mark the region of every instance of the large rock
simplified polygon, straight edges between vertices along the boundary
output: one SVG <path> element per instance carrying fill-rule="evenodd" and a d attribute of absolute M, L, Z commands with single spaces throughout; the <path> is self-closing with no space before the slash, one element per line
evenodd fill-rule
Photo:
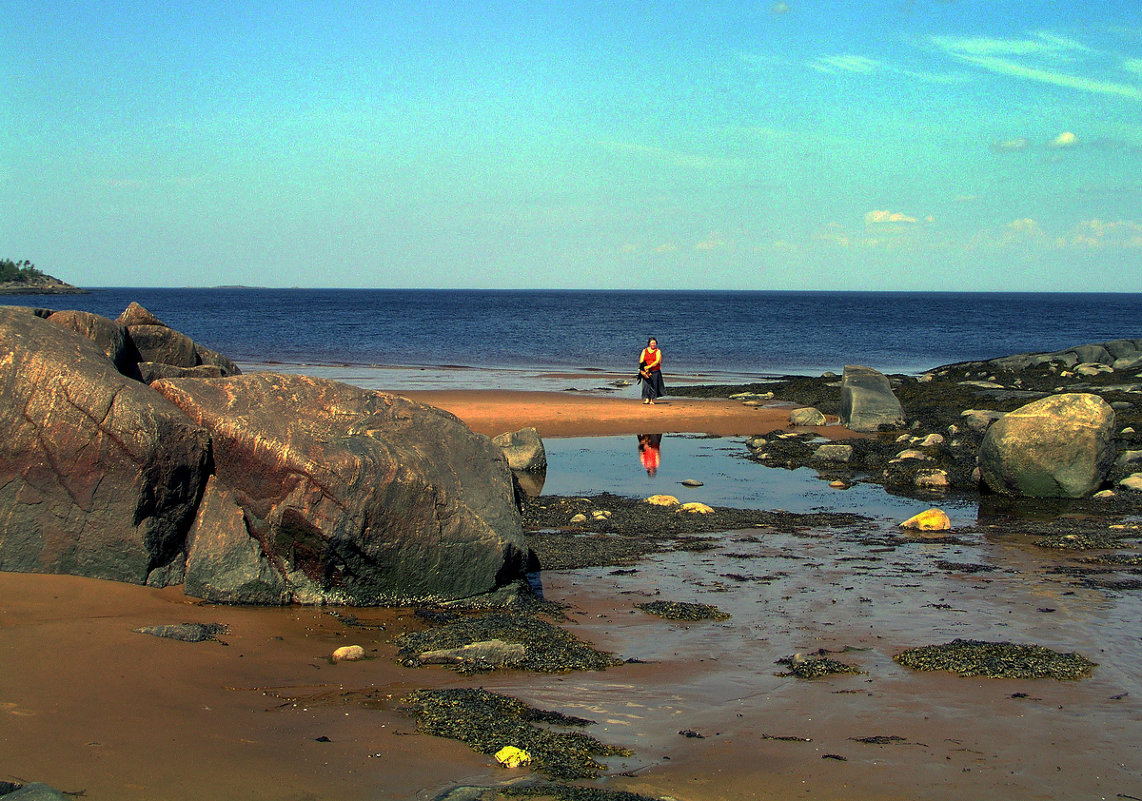
<path fill-rule="evenodd" d="M 872 368 L 847 364 L 844 369 L 842 382 L 840 419 L 842 424 L 854 431 L 873 432 L 886 428 L 898 428 L 904 425 L 905 419 L 902 407 L 892 390 L 887 377 Z"/>
<path fill-rule="evenodd" d="M 0 467 L 0 570 L 64 573 L 160 586 L 181 581 L 185 539 L 207 476 L 209 437 L 205 429 L 191 422 L 184 413 L 140 383 L 122 375 L 92 339 L 32 315 L 0 308 Z"/>
<path fill-rule="evenodd" d="M 99 347 L 115 366 L 119 372 L 130 377 L 137 377 L 136 366 L 139 356 L 123 325 L 104 317 L 86 312 L 66 310 L 52 313 L 47 319 L 52 323 L 91 339 Z"/>
<path fill-rule="evenodd" d="M 509 466 L 514 471 L 538 473 L 545 473 L 547 468 L 547 462 L 545 450 L 542 440 L 537 430 L 533 426 L 521 430 L 498 435 L 492 441 L 502 449 Z"/>
<path fill-rule="evenodd" d="M 1103 481 L 1115 458 L 1115 449 L 1112 444 L 1115 420 L 1114 410 L 1099 396 L 1082 393 L 1066 393 L 1035 401 L 1007 414 L 992 425 L 983 438 L 977 458 L 982 480 L 992 490 L 1001 494 L 1032 497 L 1082 497 L 1096 490 Z"/>
<path fill-rule="evenodd" d="M 163 379 L 151 386 L 212 433 L 216 484 L 208 495 L 209 516 L 200 516 L 191 541 L 187 588 L 219 600 L 242 599 L 244 585 L 272 600 L 279 584 L 265 570 L 270 564 L 294 601 L 367 604 L 466 597 L 484 593 L 525 573 L 526 549 L 507 462 L 491 440 L 470 430 L 449 413 L 396 396 L 305 376 L 260 373 L 220 379 Z M 258 547 L 241 539 L 243 527 Z"/>

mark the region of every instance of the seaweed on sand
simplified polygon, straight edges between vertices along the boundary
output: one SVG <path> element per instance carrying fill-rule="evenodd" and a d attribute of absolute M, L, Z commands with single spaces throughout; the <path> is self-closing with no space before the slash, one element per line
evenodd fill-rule
<path fill-rule="evenodd" d="M 1062 680 L 1076 680 L 1087 676 L 1097 664 L 1074 652 L 1062 653 L 1037 645 L 1019 645 L 1006 642 L 989 642 L 957 638 L 949 643 L 925 646 L 909 649 L 894 657 L 897 663 L 915 670 L 926 671 L 946 670 L 965 676 L 982 676 L 996 678 L 1052 678 Z"/>
<path fill-rule="evenodd" d="M 732 616 L 727 613 L 723 612 L 713 605 L 697 603 L 661 601 L 653 601 L 634 605 L 638 608 L 650 614 L 676 621 L 727 620 Z"/>
<path fill-rule="evenodd" d="M 811 679 L 832 675 L 849 674 L 860 674 L 859 668 L 823 656 L 805 657 L 795 653 L 795 655 L 777 660 L 777 664 L 788 665 L 789 671 L 777 674 L 779 676 L 794 676 L 798 678 Z"/>
<path fill-rule="evenodd" d="M 552 801 L 659 801 L 653 797 L 626 791 L 562 785 L 547 783 L 538 783 L 504 788 L 497 791 L 502 798 L 517 798 L 522 797 L 548 799 Z"/>
<path fill-rule="evenodd" d="M 422 732 L 463 742 L 478 752 L 491 755 L 508 745 L 520 748 L 531 754 L 531 768 L 557 780 L 571 780 L 595 777 L 606 768 L 594 758 L 630 755 L 629 750 L 605 744 L 584 733 L 554 731 L 548 726 L 579 727 L 590 725 L 593 721 L 534 708 L 516 698 L 473 688 L 417 690 L 402 700 L 416 719 L 418 729 Z"/>
<path fill-rule="evenodd" d="M 622 660 L 608 653 L 597 650 L 560 627 L 532 615 L 490 614 L 462 617 L 448 624 L 422 631 L 403 634 L 396 640 L 402 661 L 406 666 L 415 667 L 422 665 L 418 656 L 429 651 L 459 648 L 476 643 L 497 640 L 524 646 L 524 654 L 504 667 L 548 673 L 578 670 L 601 670 L 621 664 Z M 492 668 L 477 662 L 461 662 L 453 667 L 464 674 Z"/>

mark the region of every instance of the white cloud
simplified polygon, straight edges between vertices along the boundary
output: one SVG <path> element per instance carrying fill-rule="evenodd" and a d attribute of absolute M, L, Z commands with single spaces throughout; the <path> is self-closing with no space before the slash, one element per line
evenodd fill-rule
<path fill-rule="evenodd" d="M 771 13 L 778 15 L 790 13 L 791 9 L 788 3 L 782 2 L 775 2 L 771 8 Z"/>
<path fill-rule="evenodd" d="M 1072 132 L 1066 131 L 1061 133 L 1050 142 L 1048 146 L 1052 148 L 1059 149 L 1072 147 L 1078 144 L 1078 137 Z"/>
<path fill-rule="evenodd" d="M 1065 244 L 1086 249 L 1105 248 L 1116 248 L 1129 249 L 1142 248 L 1142 222 L 1131 220 L 1107 221 L 1095 218 L 1080 223 L 1072 232 Z"/>
<path fill-rule="evenodd" d="M 1031 38 L 1016 39 L 932 37 L 927 40 L 949 56 L 959 61 L 999 75 L 1048 84 L 1085 92 L 1122 97 L 1142 102 L 1142 85 L 1108 80 L 1101 77 L 1092 77 L 1073 71 L 1082 68 L 1103 72 L 1102 65 L 1089 62 L 1103 55 L 1075 40 L 1047 32 L 1038 32 Z M 1057 67 L 1062 63 L 1068 63 L 1071 71 L 1063 72 Z"/>
<path fill-rule="evenodd" d="M 864 219 L 866 225 L 891 224 L 910 224 L 918 222 L 917 218 L 898 212 L 893 212 L 885 210 L 874 210 L 865 214 Z"/>

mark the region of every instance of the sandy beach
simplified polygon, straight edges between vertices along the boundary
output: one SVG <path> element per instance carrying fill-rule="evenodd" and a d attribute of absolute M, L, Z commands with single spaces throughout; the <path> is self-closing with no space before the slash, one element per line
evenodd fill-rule
<path fill-rule="evenodd" d="M 689 801 L 741 799 L 981 799 L 1142 798 L 1142 684 L 1136 623 L 1142 610 L 1136 594 L 1114 597 L 1050 573 L 1051 559 L 1024 541 L 994 541 L 976 531 L 951 544 L 897 543 L 892 520 L 839 529 L 726 531 L 705 551 L 669 550 L 626 570 L 591 568 L 543 573 L 544 596 L 568 605 L 568 626 L 577 636 L 628 661 L 617 668 L 581 674 L 492 673 L 466 677 L 438 667 L 407 668 L 396 660 L 395 636 L 425 625 L 408 609 L 355 609 L 359 625 L 347 626 L 334 609 L 207 606 L 184 596 L 178 587 L 159 590 L 72 577 L 0 573 L 0 780 L 43 782 L 93 801 L 436 799 L 458 786 L 489 787 L 530 778 L 528 769 L 506 769 L 457 742 L 419 734 L 399 700 L 415 688 L 476 686 L 516 696 L 534 705 L 596 720 L 587 733 L 633 753 L 609 760 L 610 774 L 588 785 Z M 784 426 L 789 408 L 753 408 L 734 401 L 671 399 L 648 408 L 635 399 L 564 393 L 402 392 L 449 410 L 486 435 L 534 425 L 544 437 L 689 432 L 727 436 L 763 433 Z M 1100 665 L 1082 681 L 980 679 L 911 671 L 891 661 L 900 650 L 959 637 L 1039 643 L 1063 651 L 1079 651 Z M 681 624 L 654 618 L 633 605 L 651 598 L 710 603 L 731 615 L 728 620 Z M 820 649 L 862 672 L 808 681 L 781 675 L 777 659 Z M 140 626 L 184 622 L 221 623 L 229 629 L 217 642 L 186 643 L 134 633 Z M 332 664 L 333 649 L 359 643 L 370 657 L 363 662 Z M 847 434 L 839 426 L 825 426 L 826 437 Z"/>

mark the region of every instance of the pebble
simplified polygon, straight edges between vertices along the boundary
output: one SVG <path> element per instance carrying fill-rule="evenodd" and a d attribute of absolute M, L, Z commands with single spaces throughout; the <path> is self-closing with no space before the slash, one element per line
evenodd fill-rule
<path fill-rule="evenodd" d="M 704 485 L 704 483 L 700 481 L 693 479 L 687 479 L 680 482 L 683 486 L 690 487 L 700 487 Z"/>
<path fill-rule="evenodd" d="M 332 655 L 332 662 L 353 661 L 357 661 L 365 658 L 365 652 L 362 646 L 357 645 L 341 646 L 335 650 Z"/>

